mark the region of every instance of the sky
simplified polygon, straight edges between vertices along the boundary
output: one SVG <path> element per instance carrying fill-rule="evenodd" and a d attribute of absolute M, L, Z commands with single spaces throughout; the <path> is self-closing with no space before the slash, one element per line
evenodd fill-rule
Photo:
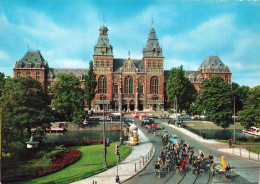
<path fill-rule="evenodd" d="M 9 76 L 13 76 L 13 69 L 15 62 L 21 60 L 28 50 L 39 50 L 51 68 L 89 68 L 89 60 L 93 60 L 94 47 L 98 40 L 100 26 L 105 25 L 108 29 L 108 37 L 113 49 L 114 58 L 128 58 L 128 50 L 132 59 L 142 59 L 142 50 L 146 44 L 152 24 L 153 24 L 163 52 L 164 60 L 164 69 L 166 70 L 183 65 L 184 70 L 197 70 L 207 56 L 218 56 L 229 68 L 232 73 L 232 82 L 251 87 L 260 85 L 260 1 L 254 0 L 249 1 L 225 0 L 197 1 L 185 0 L 95 0 L 0 0 L 0 71 Z"/>

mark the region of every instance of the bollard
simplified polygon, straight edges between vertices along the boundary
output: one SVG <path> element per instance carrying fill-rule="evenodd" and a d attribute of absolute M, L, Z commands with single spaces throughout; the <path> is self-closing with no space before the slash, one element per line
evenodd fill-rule
<path fill-rule="evenodd" d="M 144 157 L 142 157 L 143 159 L 143 167 L 144 165 Z"/>
<path fill-rule="evenodd" d="M 241 156 L 241 147 L 240 149 L 240 158 Z"/>
<path fill-rule="evenodd" d="M 259 152 L 258 154 L 258 161 L 259 159 Z"/>
<path fill-rule="evenodd" d="M 139 166 L 141 170 L 141 160 L 139 160 Z"/>
<path fill-rule="evenodd" d="M 234 146 L 233 148 L 233 155 L 234 153 Z"/>
<path fill-rule="evenodd" d="M 150 158 L 149 155 L 149 151 L 148 154 L 148 160 Z"/>
<path fill-rule="evenodd" d="M 147 161 L 147 154 L 146 156 L 146 163 Z"/>
<path fill-rule="evenodd" d="M 136 171 L 136 162 L 135 164 L 135 173 Z"/>
<path fill-rule="evenodd" d="M 249 152 L 249 160 L 250 158 L 250 150 L 248 150 Z"/>

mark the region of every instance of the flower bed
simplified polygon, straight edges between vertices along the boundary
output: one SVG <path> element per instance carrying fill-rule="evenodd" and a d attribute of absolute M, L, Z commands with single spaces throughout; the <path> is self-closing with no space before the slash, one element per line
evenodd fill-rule
<path fill-rule="evenodd" d="M 74 149 L 70 149 L 70 150 L 58 156 L 58 158 L 52 161 L 50 164 L 49 168 L 48 168 L 44 170 L 40 170 L 35 173 L 35 177 L 39 177 L 56 172 L 72 164 L 78 160 L 80 159 L 81 155 L 81 151 L 79 150 Z"/>

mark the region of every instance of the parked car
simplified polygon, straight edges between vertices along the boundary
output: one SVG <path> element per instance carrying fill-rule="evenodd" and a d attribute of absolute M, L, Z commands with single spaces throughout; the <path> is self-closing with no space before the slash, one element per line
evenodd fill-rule
<path fill-rule="evenodd" d="M 158 119 L 158 116 L 152 115 L 150 115 L 149 118 Z"/>
<path fill-rule="evenodd" d="M 115 119 L 120 119 L 120 115 L 109 115 L 110 118 Z"/>
<path fill-rule="evenodd" d="M 180 117 L 182 117 L 182 119 L 189 119 L 191 117 L 188 115 L 184 115 Z"/>
<path fill-rule="evenodd" d="M 160 129 L 159 128 L 156 123 L 152 123 L 150 126 L 151 130 L 153 128 L 156 130 Z"/>
<path fill-rule="evenodd" d="M 139 118 L 139 115 L 135 115 L 134 118 Z"/>
<path fill-rule="evenodd" d="M 207 118 L 207 117 L 203 115 L 199 117 L 201 118 L 199 119 L 203 120 L 206 120 Z"/>
<path fill-rule="evenodd" d="M 150 122 L 149 118 L 143 118 L 142 121 L 144 124 L 150 124 Z"/>
<path fill-rule="evenodd" d="M 135 121 L 131 118 L 125 118 L 124 121 L 127 122 L 132 122 Z"/>
<path fill-rule="evenodd" d="M 150 123 L 154 123 L 155 121 L 155 119 L 153 118 L 149 118 Z"/>
<path fill-rule="evenodd" d="M 195 115 L 190 118 L 193 120 L 199 120 L 200 118 L 200 116 L 199 115 Z"/>
<path fill-rule="evenodd" d="M 163 115 L 159 118 L 164 119 L 169 119 L 169 117 L 165 115 Z"/>
<path fill-rule="evenodd" d="M 171 119 L 175 119 L 180 116 L 182 115 L 179 114 L 173 114 L 168 117 Z"/>

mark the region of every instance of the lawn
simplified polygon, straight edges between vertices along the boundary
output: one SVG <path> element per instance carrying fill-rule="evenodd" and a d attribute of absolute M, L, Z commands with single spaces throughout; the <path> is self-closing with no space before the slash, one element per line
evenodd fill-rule
<path fill-rule="evenodd" d="M 104 155 L 104 149 L 103 145 L 94 145 L 90 146 L 85 146 L 73 147 L 77 149 L 78 149 L 82 152 L 82 156 L 77 162 L 70 166 L 62 170 L 57 172 L 50 175 L 23 182 L 21 183 L 46 183 L 64 179 L 64 180 L 76 177 L 80 179 L 84 179 L 84 175 L 88 175 L 89 176 L 93 175 L 93 172 L 101 172 L 103 167 Z M 106 158 L 108 167 L 113 167 L 116 163 L 115 147 L 117 143 L 112 143 L 107 149 L 107 154 Z M 131 147 L 125 146 L 127 145 L 123 145 L 119 147 L 120 157 L 122 159 L 126 157 L 131 151 Z"/>

